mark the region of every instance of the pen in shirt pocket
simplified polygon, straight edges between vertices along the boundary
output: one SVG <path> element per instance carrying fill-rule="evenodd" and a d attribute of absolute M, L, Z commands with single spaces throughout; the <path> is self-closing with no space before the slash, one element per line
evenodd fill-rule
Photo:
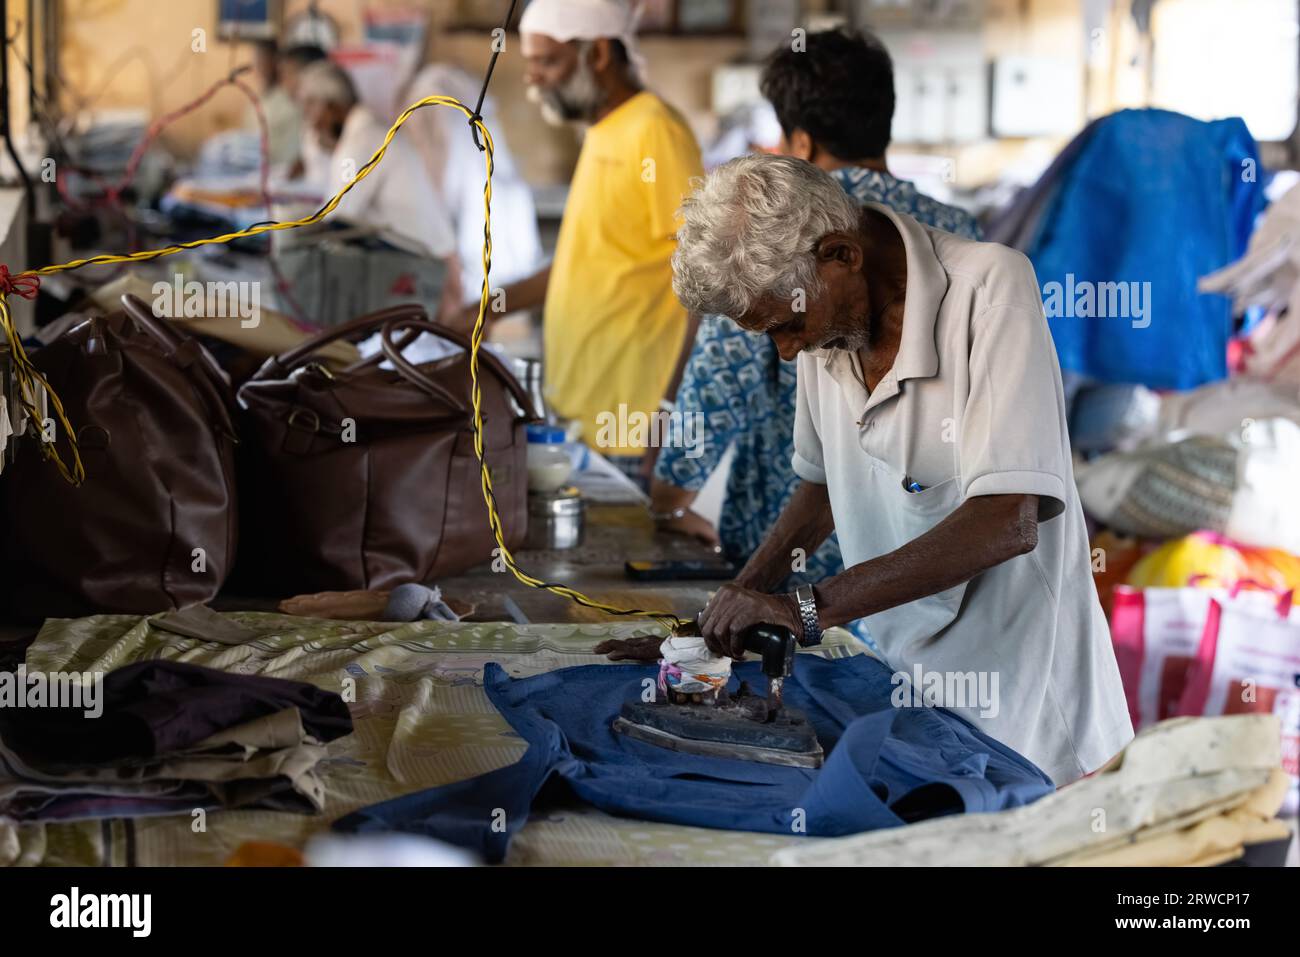
<path fill-rule="evenodd" d="M 910 475 L 905 475 L 903 481 L 903 485 L 906 491 L 910 493 L 918 493 L 924 491 L 925 487 L 912 479 Z"/>

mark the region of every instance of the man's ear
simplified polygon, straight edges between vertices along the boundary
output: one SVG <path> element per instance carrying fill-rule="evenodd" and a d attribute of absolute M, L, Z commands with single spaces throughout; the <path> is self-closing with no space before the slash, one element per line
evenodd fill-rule
<path fill-rule="evenodd" d="M 795 128 L 788 137 L 789 155 L 807 162 L 812 162 L 815 151 L 815 145 L 809 134 L 801 128 Z"/>
<path fill-rule="evenodd" d="M 844 233 L 831 233 L 821 239 L 816 248 L 816 256 L 819 264 L 828 264 L 836 263 L 854 271 L 860 271 L 864 258 L 864 251 L 860 243 L 856 238 Z"/>
<path fill-rule="evenodd" d="M 597 38 L 592 44 L 590 51 L 590 64 L 595 74 L 602 74 L 610 67 L 613 61 L 612 47 L 608 38 Z"/>

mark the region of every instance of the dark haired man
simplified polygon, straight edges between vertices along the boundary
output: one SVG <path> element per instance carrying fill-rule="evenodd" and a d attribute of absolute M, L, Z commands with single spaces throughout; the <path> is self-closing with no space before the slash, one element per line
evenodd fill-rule
<path fill-rule="evenodd" d="M 761 81 L 762 94 L 772 103 L 783 132 L 780 153 L 805 160 L 831 173 L 849 193 L 861 202 L 881 202 L 924 223 L 970 238 L 978 238 L 978 228 L 970 214 L 920 193 L 913 184 L 890 175 L 885 160 L 895 105 L 892 60 L 882 43 L 871 34 L 828 31 L 809 35 L 803 52 L 780 47 L 768 60 Z"/>
<path fill-rule="evenodd" d="M 709 427 L 703 449 L 664 448 L 658 457 L 652 487 L 652 512 L 660 530 L 691 535 L 710 543 L 720 542 L 727 557 L 742 564 L 760 544 L 800 482 L 791 467 L 796 385 L 793 364 L 781 362 L 771 340 L 713 316 L 702 321 L 677 394 L 676 407 L 681 412 L 702 414 Z M 978 226 L 969 214 L 930 198 L 888 172 L 885 160 L 895 102 L 891 58 L 881 43 L 870 34 L 829 31 L 807 35 L 805 50 L 780 48 L 767 59 L 760 87 L 773 106 L 783 132 L 779 152 L 808 161 L 826 171 L 859 203 L 879 202 L 922 222 L 971 239 L 979 239 Z M 730 444 L 736 448 L 718 531 L 689 507 Z M 838 542 L 833 535 L 812 555 L 793 558 L 790 584 L 818 581 L 843 569 Z M 854 629 L 869 641 L 865 629 Z"/>

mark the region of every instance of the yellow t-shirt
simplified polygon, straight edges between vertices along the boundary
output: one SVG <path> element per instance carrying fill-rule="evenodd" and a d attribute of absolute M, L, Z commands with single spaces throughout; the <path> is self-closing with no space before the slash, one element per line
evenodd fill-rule
<path fill-rule="evenodd" d="M 681 202 L 691 190 L 690 180 L 703 174 L 699 150 L 691 130 L 680 115 L 655 95 L 642 91 L 588 129 L 570 187 L 549 280 L 544 312 L 546 399 L 557 415 L 581 422 L 583 439 L 607 454 L 639 455 L 636 438 L 649 432 L 636 424 L 637 415 L 650 416 L 657 412 L 684 340 L 686 313 L 672 292 L 671 258 Z M 624 429 L 610 423 L 627 421 Z"/>

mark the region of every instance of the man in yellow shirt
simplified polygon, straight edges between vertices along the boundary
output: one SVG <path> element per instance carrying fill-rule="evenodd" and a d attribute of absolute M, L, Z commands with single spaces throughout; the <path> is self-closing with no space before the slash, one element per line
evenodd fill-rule
<path fill-rule="evenodd" d="M 652 424 L 677 369 L 690 324 L 671 287 L 678 208 L 702 169 L 698 146 L 686 122 L 675 110 L 641 86 L 641 62 L 632 38 L 633 22 L 625 4 L 616 0 L 532 0 L 519 23 L 529 99 L 538 104 L 549 122 L 588 124 L 570 189 L 552 265 L 505 289 L 504 305 L 510 312 L 544 303 L 545 390 L 554 413 L 581 423 L 583 440 L 613 458 L 628 474 L 638 474 L 645 449 L 659 440 Z"/>

